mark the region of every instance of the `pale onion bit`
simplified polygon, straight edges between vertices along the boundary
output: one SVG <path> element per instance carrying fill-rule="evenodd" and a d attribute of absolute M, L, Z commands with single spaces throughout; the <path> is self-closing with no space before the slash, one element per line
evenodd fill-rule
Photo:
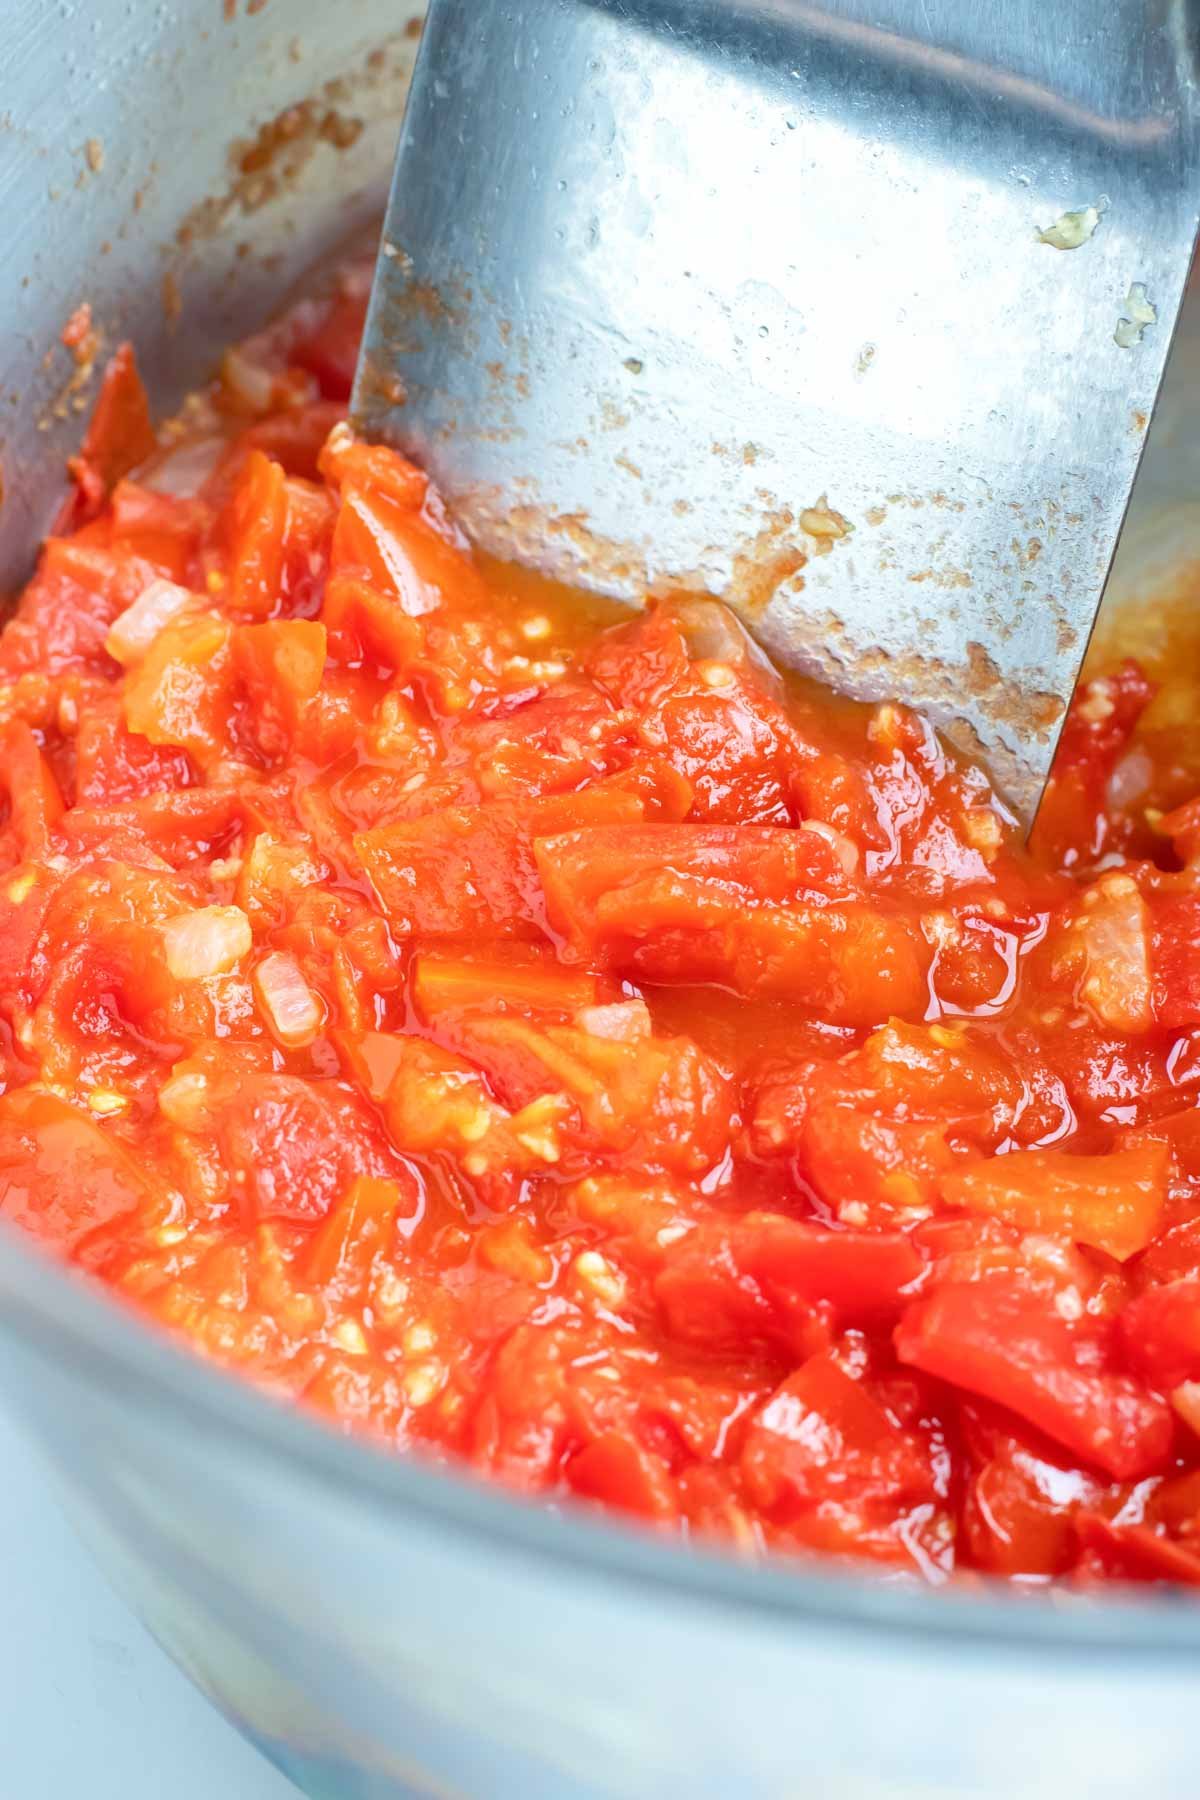
<path fill-rule="evenodd" d="M 254 361 L 241 350 L 231 348 L 226 350 L 221 363 L 221 379 L 229 394 L 251 412 L 265 413 L 271 410 L 276 377 L 272 372 Z"/>
<path fill-rule="evenodd" d="M 1170 1394 L 1171 1403 L 1176 1413 L 1196 1436 L 1200 1436 L 1200 1382 L 1188 1381 L 1177 1386 Z"/>
<path fill-rule="evenodd" d="M 199 1130 L 208 1117 L 208 1083 L 204 1074 L 196 1070 L 170 1076 L 160 1089 L 158 1096 L 158 1108 L 171 1123 L 184 1130 Z"/>
<path fill-rule="evenodd" d="M 283 952 L 271 952 L 254 969 L 253 980 L 259 1002 L 273 1034 L 284 1047 L 297 1048 L 311 1044 L 318 1035 L 324 1022 L 323 1006 L 319 997 L 309 986 L 295 960 Z"/>
<path fill-rule="evenodd" d="M 838 861 L 847 875 L 852 876 L 858 873 L 860 862 L 860 853 L 853 841 L 823 821 L 805 820 L 800 824 L 801 829 L 821 838 L 828 843 Z"/>
<path fill-rule="evenodd" d="M 168 969 L 173 978 L 180 981 L 202 979 L 230 972 L 250 950 L 252 941 L 251 926 L 246 914 L 236 906 L 212 905 L 166 920 L 162 927 Z"/>
<path fill-rule="evenodd" d="M 1114 767 L 1107 786 L 1107 801 L 1110 808 L 1119 811 L 1133 807 L 1151 787 L 1154 774 L 1153 763 L 1147 751 L 1141 745 L 1134 745 Z"/>
<path fill-rule="evenodd" d="M 105 649 L 118 662 L 127 667 L 141 660 L 166 626 L 200 604 L 199 597 L 184 587 L 165 579 L 156 579 L 150 583 L 113 623 L 106 638 Z"/>
<path fill-rule="evenodd" d="M 1122 874 L 1108 874 L 1086 891 L 1076 927 L 1083 939 L 1087 962 L 1079 996 L 1101 1024 L 1123 1033 L 1147 1031 L 1153 1022 L 1149 945 L 1149 919 L 1147 906 L 1132 878 Z"/>
<path fill-rule="evenodd" d="M 585 1006 L 574 1013 L 574 1024 L 591 1036 L 622 1042 L 634 1042 L 649 1038 L 652 1028 L 650 1013 L 644 1001 L 639 999 L 605 1005 Z"/>

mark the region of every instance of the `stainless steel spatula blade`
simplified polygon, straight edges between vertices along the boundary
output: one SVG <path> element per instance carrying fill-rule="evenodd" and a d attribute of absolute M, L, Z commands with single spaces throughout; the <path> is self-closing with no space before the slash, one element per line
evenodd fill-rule
<path fill-rule="evenodd" d="M 1032 817 L 1097 608 L 1157 392 L 1195 240 L 1200 167 L 1195 7 L 1180 0 L 979 0 L 510 0 L 433 0 L 405 122 L 353 407 L 359 425 L 423 462 L 484 547 L 618 596 L 686 586 L 728 598 L 777 657 L 863 697 L 908 699 L 984 759 L 1017 812 Z"/>

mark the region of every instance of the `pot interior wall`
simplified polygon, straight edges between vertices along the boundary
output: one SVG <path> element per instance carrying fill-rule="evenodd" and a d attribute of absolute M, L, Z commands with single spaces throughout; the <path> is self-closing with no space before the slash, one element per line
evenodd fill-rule
<path fill-rule="evenodd" d="M 133 340 L 157 409 L 169 409 L 211 372 L 223 343 L 258 327 L 302 273 L 381 214 L 418 35 L 423 0 L 177 0 L 159 5 L 106 0 L 49 6 L 45 0 L 11 0 L 6 15 L 0 151 L 0 594 L 20 584 L 62 492 L 66 458 L 77 446 L 106 354 L 125 337 Z M 58 337 L 70 314 L 87 301 L 103 344 L 92 373 L 80 370 Z"/>

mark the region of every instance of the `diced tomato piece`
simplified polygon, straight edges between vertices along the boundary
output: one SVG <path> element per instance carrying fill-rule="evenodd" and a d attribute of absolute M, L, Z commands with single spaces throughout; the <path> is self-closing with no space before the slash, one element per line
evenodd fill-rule
<path fill-rule="evenodd" d="M 803 1355 L 818 1347 L 834 1321 L 877 1324 L 897 1315 L 926 1268 L 913 1243 L 902 1234 L 839 1231 L 817 1224 L 764 1213 L 751 1213 L 732 1222 L 703 1226 L 681 1239 L 656 1281 L 655 1291 L 667 1328 L 679 1340 L 712 1350 L 733 1351 L 762 1343 Z"/>
<path fill-rule="evenodd" d="M 373 1123 L 352 1095 L 332 1082 L 313 1083 L 291 1076 L 273 1074 L 251 1077 L 243 1082 L 219 1119 L 219 1138 L 235 1186 L 250 1216 L 312 1223 L 323 1219 L 357 1177 L 393 1175 L 393 1167 Z"/>
<path fill-rule="evenodd" d="M 1083 1511 L 1077 1517 L 1076 1528 L 1080 1542 L 1086 1551 L 1090 1552 L 1108 1578 L 1135 1582 L 1162 1582 L 1187 1587 L 1200 1587 L 1200 1550 L 1186 1547 L 1144 1525 L 1131 1523 L 1118 1523 L 1094 1512 Z"/>
<path fill-rule="evenodd" d="M 465 551 L 465 541 L 429 512 L 425 504 L 428 490 L 425 478 L 392 452 L 378 449 L 360 457 L 349 452 L 338 464 L 341 486 L 341 505 L 333 540 L 332 569 L 335 574 L 355 573 L 412 619 L 443 609 L 482 602 L 484 596 L 478 574 Z"/>
<path fill-rule="evenodd" d="M 621 1511 L 658 1522 L 669 1522 L 678 1516 L 678 1500 L 674 1483 L 663 1459 L 621 1431 L 610 1430 L 601 1434 L 568 1462 L 565 1471 L 566 1482 L 574 1493 Z"/>
<path fill-rule="evenodd" d="M 281 597 L 283 565 L 283 541 L 287 520 L 287 493 L 285 471 L 256 449 L 246 457 L 232 501 L 229 522 L 230 571 L 227 597 L 230 604 L 247 613 L 267 616 L 277 608 Z"/>
<path fill-rule="evenodd" d="M 1111 1491 L 1100 1477 L 1074 1467 L 1066 1453 L 1000 1410 L 965 1402 L 959 1412 L 968 1466 L 960 1513 L 960 1556 L 973 1567 L 998 1576 L 1058 1576 L 1070 1569 L 1077 1552 L 1075 1521 L 1081 1508 L 1098 1506 Z"/>
<path fill-rule="evenodd" d="M 459 937 L 531 934 L 543 916 L 539 862 L 535 864 L 534 840 L 579 824 L 622 821 L 634 826 L 642 817 L 642 804 L 631 794 L 596 787 L 576 795 L 551 796 L 526 802 L 498 802 L 486 807 L 453 809 L 355 836 L 355 846 L 394 933 Z"/>
<path fill-rule="evenodd" d="M 607 1037 L 576 1026 L 535 1026 L 515 1017 L 479 1017 L 459 1023 L 456 1034 L 470 1055 L 487 1073 L 497 1094 L 516 1111 L 545 1096 L 563 1095 L 577 1108 L 581 1120 L 580 1145 L 592 1153 L 617 1153 L 629 1169 L 664 1169 L 690 1175 L 703 1174 L 719 1160 L 729 1134 L 733 1103 L 732 1088 L 718 1067 L 688 1039 L 645 1036 L 629 1041 Z M 558 1135 L 574 1141 L 577 1129 L 565 1120 Z"/>
<path fill-rule="evenodd" d="M 808 1111 L 800 1141 L 801 1166 L 819 1195 L 831 1204 L 853 1206 L 862 1222 L 867 1214 L 873 1223 L 885 1223 L 889 1213 L 926 1208 L 936 1196 L 940 1179 L 956 1163 L 945 1125 L 915 1120 L 891 1121 L 833 1099 L 819 1101 Z"/>
<path fill-rule="evenodd" d="M 1190 1107 L 1157 1119 L 1143 1128 L 1144 1135 L 1151 1138 L 1162 1138 L 1171 1148 L 1177 1165 L 1190 1179 L 1200 1178 L 1200 1107 Z"/>
<path fill-rule="evenodd" d="M 308 1280 L 323 1288 L 336 1287 L 343 1295 L 360 1292 L 376 1253 L 386 1251 L 398 1216 L 411 1226 L 420 1213 L 424 1197 L 414 1176 L 406 1170 L 402 1179 L 359 1176 L 317 1229 L 305 1251 L 304 1270 Z"/>
<path fill-rule="evenodd" d="M 126 676 L 124 696 L 125 723 L 130 731 L 158 745 L 175 746 L 188 752 L 202 768 L 229 753 L 233 684 L 230 648 L 232 629 L 226 622 L 210 614 L 171 625 L 161 632 L 140 664 Z"/>
<path fill-rule="evenodd" d="M 992 1159 L 943 1176 L 941 1194 L 948 1205 L 1005 1219 L 1025 1230 L 1060 1234 L 1102 1250 L 1122 1262 L 1146 1247 L 1156 1233 L 1166 1198 L 1170 1153 L 1166 1144 L 1150 1141 L 1099 1156 L 1081 1156 L 1055 1149 L 1026 1151 Z"/>
<path fill-rule="evenodd" d="M 1200 1023 L 1200 897 L 1188 894 L 1155 895 L 1150 905 L 1151 935 L 1150 959 L 1154 1017 L 1160 1025 L 1169 1028 L 1187 1027 Z"/>
<path fill-rule="evenodd" d="M 291 360 L 316 376 L 323 396 L 329 400 L 343 402 L 350 398 L 361 340 L 365 324 L 368 293 L 343 292 L 330 302 L 321 323 L 312 333 L 301 336 L 291 348 Z"/>
<path fill-rule="evenodd" d="M 1132 1377 L 1114 1369 L 1106 1336 L 1089 1321 L 1071 1324 L 1048 1305 L 1044 1296 L 998 1282 L 942 1285 L 909 1307 L 895 1333 L 895 1346 L 901 1360 L 955 1385 L 1010 1408 L 1089 1465 L 1103 1469 L 1121 1481 L 1137 1479 L 1162 1468 L 1170 1449 L 1174 1426 L 1168 1406 Z"/>
<path fill-rule="evenodd" d="M 1151 1287 L 1130 1302 L 1120 1315 L 1119 1328 L 1128 1362 L 1159 1387 L 1168 1390 L 1183 1382 L 1200 1379 L 1200 1278 L 1193 1277 Z"/>
<path fill-rule="evenodd" d="M 79 721 L 76 742 L 76 799 L 79 804 L 97 802 L 120 803 L 163 791 L 187 787 L 195 775 L 190 760 L 182 750 L 152 744 L 149 740 L 130 731 L 122 717 L 119 700 L 93 702 Z"/>
<path fill-rule="evenodd" d="M 326 630 L 318 621 L 286 620 L 234 628 L 232 640 L 233 667 L 250 701 L 254 735 L 266 755 L 285 755 L 298 730 L 304 714 L 320 688 L 326 657 Z"/>
<path fill-rule="evenodd" d="M 928 1003 L 928 948 L 913 922 L 861 903 L 829 844 L 815 833 L 756 827 L 646 825 L 635 831 L 581 832 L 540 840 L 535 847 L 551 923 L 564 933 L 580 956 L 602 957 L 613 966 L 653 981 L 727 981 L 744 994 L 783 994 L 837 1024 L 875 1024 L 891 1014 L 923 1013 Z"/>
<path fill-rule="evenodd" d="M 121 479 L 153 453 L 157 446 L 147 395 L 139 373 L 132 345 L 126 341 L 117 348 L 105 369 L 87 431 L 73 470 L 82 487 L 86 487 L 89 473 L 98 481 L 100 499 Z M 73 513 L 76 524 L 92 514 L 96 500 L 91 495 L 82 512 Z"/>
<path fill-rule="evenodd" d="M 752 1501 L 774 1519 L 797 1528 L 802 1539 L 822 1549 L 891 1554 L 907 1561 L 908 1551 L 896 1528 L 913 1508 L 933 1505 L 939 1497 L 929 1446 L 914 1432 L 897 1427 L 860 1380 L 853 1379 L 828 1353 L 810 1357 L 797 1372 L 786 1379 L 754 1417 L 741 1454 L 742 1477 Z"/>
<path fill-rule="evenodd" d="M 413 965 L 413 996 L 424 1017 L 431 1018 L 442 1012 L 495 1007 L 569 1012 L 595 1004 L 596 982 L 592 976 L 545 962 L 518 963 L 420 956 Z"/>
<path fill-rule="evenodd" d="M 8 796 L 9 824 L 20 858 L 35 858 L 45 853 L 50 833 L 63 816 L 63 804 L 55 779 L 30 727 L 20 720 L 12 720 L 0 727 L 0 788 Z"/>
<path fill-rule="evenodd" d="M 0 1099 L 0 1216 L 47 1244 L 73 1251 L 94 1231 L 133 1211 L 147 1199 L 147 1187 L 132 1157 L 93 1118 L 50 1094 L 20 1088 Z"/>

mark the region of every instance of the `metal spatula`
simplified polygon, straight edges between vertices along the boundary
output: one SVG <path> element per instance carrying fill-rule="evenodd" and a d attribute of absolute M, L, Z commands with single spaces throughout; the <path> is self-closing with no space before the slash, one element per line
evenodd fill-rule
<path fill-rule="evenodd" d="M 402 140 L 353 405 L 359 425 L 423 462 L 484 547 L 619 596 L 684 585 L 728 598 L 775 655 L 862 697 L 898 696 L 921 706 L 961 744 L 980 753 L 1019 815 L 1032 817 L 1100 597 L 1160 380 L 1195 239 L 1200 166 L 1196 4 L 1156 0 L 432 0 Z"/>

